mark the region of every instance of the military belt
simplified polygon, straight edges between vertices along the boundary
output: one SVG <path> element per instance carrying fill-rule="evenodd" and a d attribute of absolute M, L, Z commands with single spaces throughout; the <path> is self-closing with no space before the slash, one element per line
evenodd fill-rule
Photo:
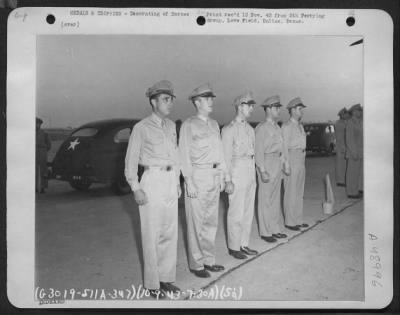
<path fill-rule="evenodd" d="M 206 163 L 204 164 L 194 164 L 193 166 L 197 168 L 204 169 L 214 169 L 218 167 L 219 165 L 219 163 Z"/>
<path fill-rule="evenodd" d="M 170 165 L 160 166 L 146 166 L 148 165 L 144 166 L 143 164 L 144 170 L 146 170 L 155 169 L 165 171 L 171 171 L 173 168 L 174 167 Z"/>
<path fill-rule="evenodd" d="M 254 157 L 254 155 L 247 155 L 243 156 L 233 156 L 233 159 L 238 160 L 242 160 L 253 159 Z"/>
<path fill-rule="evenodd" d="M 265 153 L 264 155 L 268 157 L 280 157 L 282 154 L 282 152 L 272 152 L 270 153 Z"/>

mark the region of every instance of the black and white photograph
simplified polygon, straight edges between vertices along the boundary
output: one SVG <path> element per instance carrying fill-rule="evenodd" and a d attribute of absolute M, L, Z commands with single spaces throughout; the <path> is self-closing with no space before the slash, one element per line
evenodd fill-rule
<path fill-rule="evenodd" d="M 371 269 L 375 272 L 372 287 L 383 286 L 386 280 L 381 269 L 381 248 L 370 245 L 381 237 L 367 229 L 368 205 L 374 203 L 369 186 L 367 165 L 380 164 L 366 147 L 382 140 L 368 138 L 367 127 L 373 111 L 366 88 L 369 84 L 366 73 L 373 71 L 366 53 L 366 35 L 362 32 L 299 32 L 295 24 L 303 25 L 309 19 L 326 19 L 330 12 L 292 13 L 283 9 L 281 13 L 212 10 L 196 21 L 201 32 L 162 33 L 156 28 L 151 31 L 106 33 L 97 19 L 97 32 L 85 32 L 85 19 L 137 17 L 151 24 L 153 20 L 167 15 L 164 10 L 89 9 L 66 9 L 64 18 L 53 17 L 61 30 L 38 33 L 34 40 L 34 73 L 28 76 L 34 84 L 29 97 L 33 105 L 24 121 L 35 120 L 36 131 L 29 136 L 35 146 L 30 162 L 30 196 L 34 199 L 29 230 L 32 234 L 32 299 L 40 306 L 62 306 L 69 302 L 124 302 L 124 307 L 141 307 L 142 303 L 156 307 L 172 302 L 188 307 L 226 302 L 233 308 L 237 302 L 270 302 L 283 307 L 285 302 L 337 302 L 363 304 L 368 300 L 366 290 L 371 287 Z M 186 10 L 170 10 L 167 16 L 178 25 Z M 205 30 L 208 24 L 225 26 L 229 31 Z M 248 31 L 234 33 L 235 22 L 246 26 Z M 273 27 L 289 27 L 294 32 L 273 32 Z M 270 30 L 262 33 L 259 23 Z"/>

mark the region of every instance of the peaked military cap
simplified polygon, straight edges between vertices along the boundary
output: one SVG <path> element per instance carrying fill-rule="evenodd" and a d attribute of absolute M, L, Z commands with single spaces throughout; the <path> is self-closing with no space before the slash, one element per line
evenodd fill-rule
<path fill-rule="evenodd" d="M 36 118 L 36 124 L 43 124 L 43 120 L 37 117 Z"/>
<path fill-rule="evenodd" d="M 356 104 L 352 106 L 349 110 L 349 112 L 351 112 L 355 110 L 363 111 L 361 110 L 363 110 L 360 104 Z"/>
<path fill-rule="evenodd" d="M 306 107 L 303 103 L 301 99 L 298 97 L 297 97 L 293 99 L 288 103 L 287 108 L 288 109 L 294 108 L 298 106 Z"/>
<path fill-rule="evenodd" d="M 233 103 L 233 106 L 238 106 L 243 104 L 252 105 L 256 104 L 253 95 L 251 91 L 248 91 L 244 93 L 243 94 L 236 97 Z"/>
<path fill-rule="evenodd" d="M 174 90 L 173 86 L 171 82 L 167 80 L 163 80 L 156 83 L 151 87 L 147 89 L 146 93 L 146 97 L 150 98 L 156 95 L 161 94 L 167 94 L 173 97 L 177 97 L 174 94 Z"/>
<path fill-rule="evenodd" d="M 269 97 L 263 101 L 263 103 L 259 106 L 264 107 L 280 107 L 283 105 L 280 102 L 280 97 L 278 95 L 274 95 L 274 96 Z"/>
<path fill-rule="evenodd" d="M 193 98 L 198 97 L 216 97 L 215 93 L 214 93 L 212 88 L 210 84 L 208 83 L 206 83 L 194 89 L 190 94 L 188 98 L 189 100 L 193 100 Z"/>
<path fill-rule="evenodd" d="M 342 108 L 338 113 L 338 116 L 340 116 L 348 112 L 349 111 L 345 108 L 347 107 Z"/>

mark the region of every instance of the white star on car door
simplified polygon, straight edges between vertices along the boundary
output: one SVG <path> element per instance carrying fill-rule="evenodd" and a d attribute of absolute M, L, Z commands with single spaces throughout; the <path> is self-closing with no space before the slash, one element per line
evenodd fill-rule
<path fill-rule="evenodd" d="M 80 142 L 79 143 L 79 138 L 74 139 L 76 140 L 70 142 L 70 147 L 69 145 L 68 150 L 71 150 L 69 149 L 75 150 L 75 148 Z"/>

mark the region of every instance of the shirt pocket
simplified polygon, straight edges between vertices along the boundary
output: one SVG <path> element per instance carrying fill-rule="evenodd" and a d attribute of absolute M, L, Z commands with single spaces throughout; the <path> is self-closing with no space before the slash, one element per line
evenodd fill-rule
<path fill-rule="evenodd" d="M 164 136 L 162 134 L 158 133 L 152 133 L 148 135 L 146 139 L 146 142 L 151 145 L 155 145 L 154 146 L 163 144 L 164 140 Z"/>
<path fill-rule="evenodd" d="M 202 134 L 197 134 L 192 137 L 193 143 L 194 143 L 196 147 L 200 148 L 204 148 L 208 146 L 209 145 L 210 137 L 208 133 L 200 133 Z"/>

